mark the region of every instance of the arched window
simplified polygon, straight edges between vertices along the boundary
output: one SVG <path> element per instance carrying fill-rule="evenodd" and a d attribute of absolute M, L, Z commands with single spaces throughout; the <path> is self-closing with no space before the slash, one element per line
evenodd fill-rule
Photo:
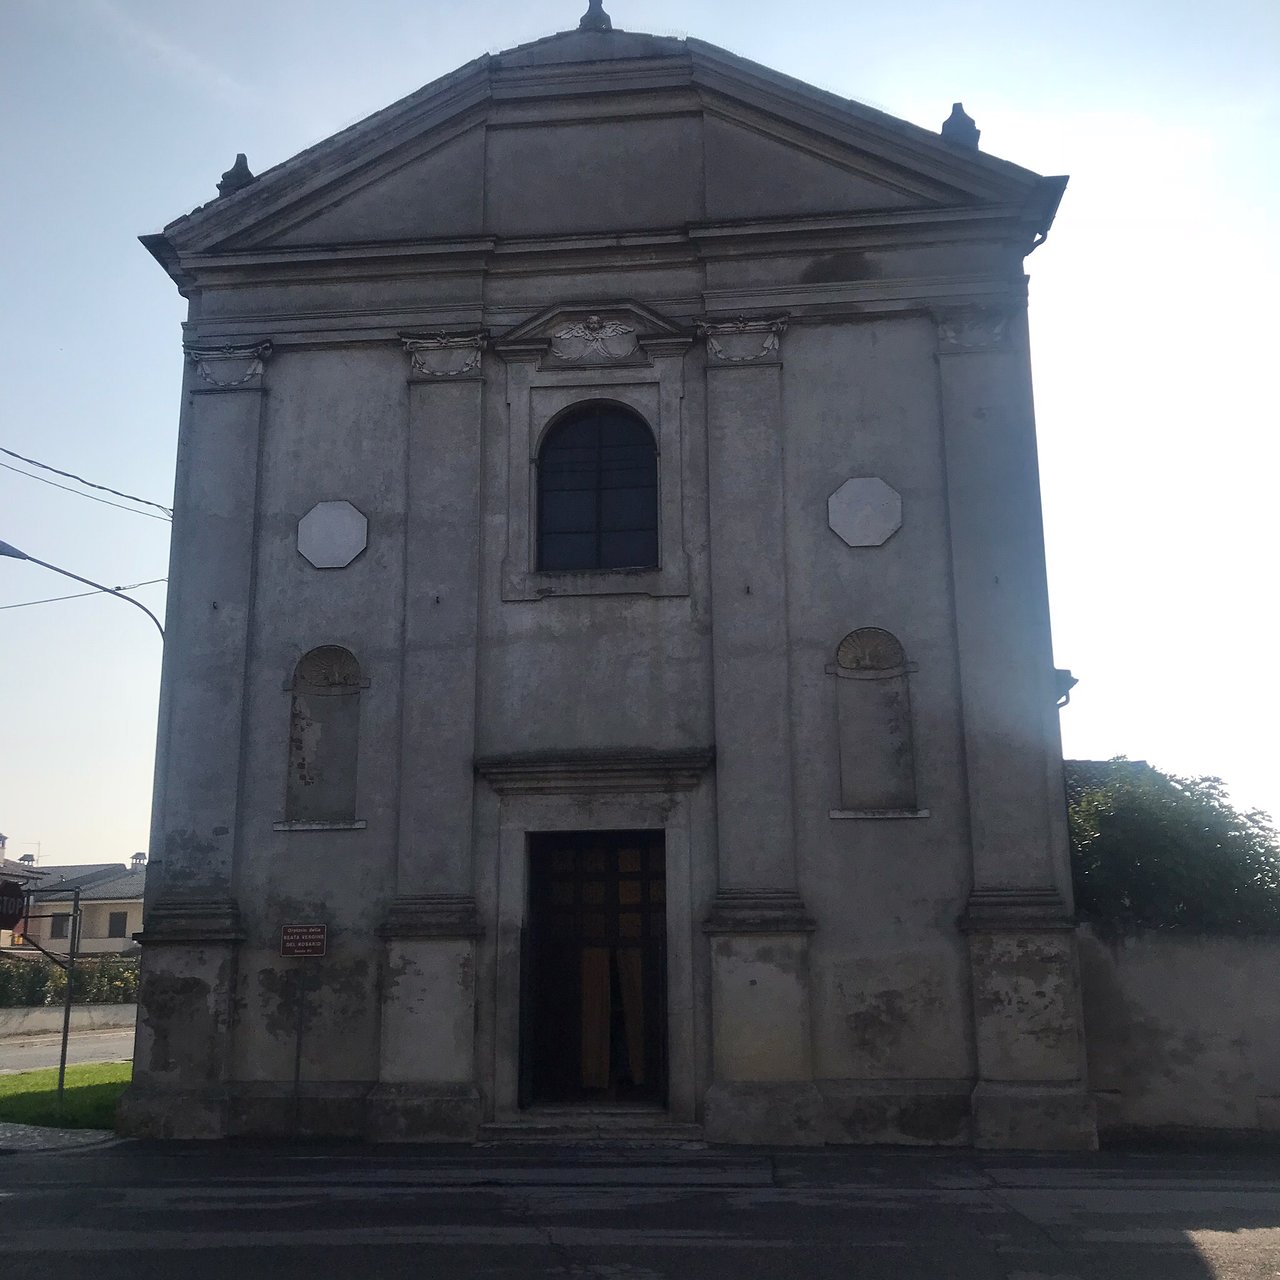
<path fill-rule="evenodd" d="M 918 804 L 908 666 L 904 648 L 895 636 L 881 628 L 864 628 L 848 634 L 838 646 L 835 665 L 827 670 L 836 677 L 842 811 L 869 813 L 914 813 Z"/>
<path fill-rule="evenodd" d="M 286 806 L 286 818 L 288 822 L 343 823 L 355 821 L 360 692 L 363 685 L 359 663 L 351 652 L 339 646 L 325 646 L 311 651 L 299 660 L 293 677 Z"/>
<path fill-rule="evenodd" d="M 571 411 L 548 431 L 538 455 L 538 570 L 601 570 L 658 567 L 657 451 L 653 435 L 645 422 L 632 412 L 615 405 L 595 404 Z"/>

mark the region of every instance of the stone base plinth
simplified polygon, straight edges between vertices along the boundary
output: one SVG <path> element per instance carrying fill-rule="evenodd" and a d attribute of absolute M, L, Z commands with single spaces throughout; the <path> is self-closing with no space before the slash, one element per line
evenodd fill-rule
<path fill-rule="evenodd" d="M 816 1083 L 825 1104 L 824 1138 L 831 1145 L 857 1144 L 931 1146 L 935 1145 L 966 1146 L 971 1142 L 970 1081 L 871 1081 L 825 1080 Z"/>
<path fill-rule="evenodd" d="M 975 1087 L 972 1097 L 973 1145 L 980 1149 L 1036 1150 L 1046 1151 L 1095 1150 L 1099 1147 L 1094 1103 L 1081 1084 L 1064 1086 L 1003 1084 L 983 1081 Z"/>
<path fill-rule="evenodd" d="M 470 1086 L 384 1084 L 377 1087 L 368 1098 L 368 1137 L 374 1141 L 453 1142 L 471 1142 L 476 1138 L 482 1119 L 482 1105 L 478 1092 Z"/>
<path fill-rule="evenodd" d="M 715 1083 L 705 1095 L 704 1130 L 707 1140 L 720 1143 L 754 1145 L 822 1145 L 824 1141 L 823 1124 L 824 1109 L 822 1097 L 814 1084 L 807 1082 Z"/>
<path fill-rule="evenodd" d="M 126 1089 L 117 1107 L 115 1129 L 121 1136 L 137 1138 L 191 1140 L 217 1140 L 228 1136 L 229 1097 L 225 1089 L 171 1091 L 148 1087 L 145 1083 L 135 1082 Z"/>

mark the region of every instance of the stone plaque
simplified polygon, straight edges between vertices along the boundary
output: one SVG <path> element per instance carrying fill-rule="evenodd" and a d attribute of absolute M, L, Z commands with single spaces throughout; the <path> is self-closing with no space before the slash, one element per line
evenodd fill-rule
<path fill-rule="evenodd" d="M 368 545 L 368 519 L 348 501 L 329 501 L 318 503 L 298 524 L 298 552 L 315 567 L 321 569 L 344 568 L 354 561 Z"/>
<path fill-rule="evenodd" d="M 884 544 L 902 525 L 902 503 L 900 495 L 879 477 L 849 479 L 828 499 L 829 527 L 850 547 L 876 547 Z"/>

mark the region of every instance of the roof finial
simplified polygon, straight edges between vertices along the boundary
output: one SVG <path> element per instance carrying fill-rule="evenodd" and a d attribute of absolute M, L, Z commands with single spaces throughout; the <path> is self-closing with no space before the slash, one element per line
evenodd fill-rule
<path fill-rule="evenodd" d="M 220 196 L 230 195 L 253 183 L 256 179 L 249 169 L 245 153 L 238 153 L 234 164 L 229 170 L 223 173 L 222 178 L 217 185 Z"/>
<path fill-rule="evenodd" d="M 953 106 L 950 118 L 942 125 L 940 133 L 943 139 L 956 145 L 977 150 L 981 131 L 976 127 L 975 121 L 966 114 L 961 103 L 957 102 Z"/>
<path fill-rule="evenodd" d="M 589 7 L 587 12 L 580 21 L 579 30 L 588 31 L 612 31 L 612 25 L 610 17 L 603 9 L 603 0 L 589 0 Z"/>

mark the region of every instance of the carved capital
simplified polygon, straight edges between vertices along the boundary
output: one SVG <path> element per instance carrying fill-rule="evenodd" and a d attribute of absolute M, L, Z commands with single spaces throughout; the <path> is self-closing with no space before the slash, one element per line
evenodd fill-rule
<path fill-rule="evenodd" d="M 1010 313 L 1006 308 L 972 306 L 936 312 L 939 348 L 943 354 L 998 349 L 1007 345 Z"/>
<path fill-rule="evenodd" d="M 403 339 L 406 352 L 410 355 L 413 376 L 427 379 L 452 379 L 480 376 L 482 355 L 488 343 L 487 332 L 454 335 L 442 333 L 425 336 L 407 336 Z"/>
<path fill-rule="evenodd" d="M 397 898 L 390 905 L 386 919 L 377 931 L 384 940 L 403 939 L 475 938 L 483 934 L 475 900 L 471 896 L 439 894 Z"/>
<path fill-rule="evenodd" d="M 163 895 L 146 911 L 143 933 L 134 936 L 144 946 L 230 944 L 242 942 L 245 938 L 237 902 L 230 898 L 179 894 Z"/>
<path fill-rule="evenodd" d="M 201 381 L 218 390 L 227 390 L 258 387 L 265 370 L 265 364 L 272 352 L 272 342 L 266 341 L 248 346 L 230 344 L 218 347 L 186 347 L 186 354 Z"/>
<path fill-rule="evenodd" d="M 789 316 L 751 319 L 741 316 L 730 322 L 696 321 L 697 332 L 705 339 L 710 363 L 717 365 L 746 365 L 778 362 L 781 354 L 781 339 L 789 327 Z"/>
<path fill-rule="evenodd" d="M 816 923 L 807 911 L 804 902 L 796 891 L 787 889 L 757 889 L 745 890 L 721 889 L 714 900 L 703 927 L 706 934 L 807 934 L 815 931 Z"/>
<path fill-rule="evenodd" d="M 964 914 L 960 917 L 960 928 L 966 932 L 1071 931 L 1075 925 L 1061 896 L 1054 887 L 1037 888 L 975 888 L 969 897 Z"/>

